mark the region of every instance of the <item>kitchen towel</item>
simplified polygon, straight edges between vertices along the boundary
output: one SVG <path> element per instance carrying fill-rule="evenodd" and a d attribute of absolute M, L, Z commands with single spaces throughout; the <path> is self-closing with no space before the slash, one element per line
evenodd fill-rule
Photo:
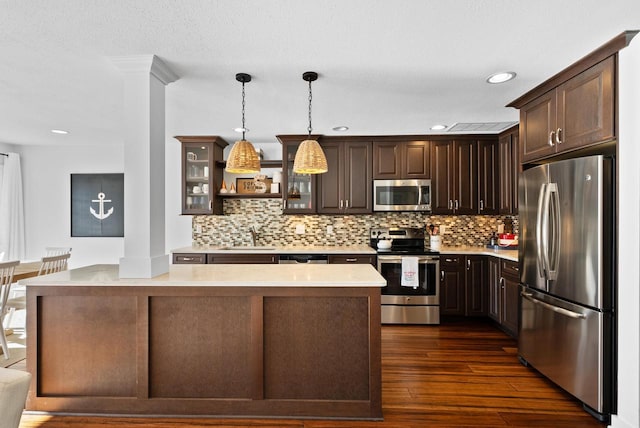
<path fill-rule="evenodd" d="M 402 275 L 401 278 L 401 286 L 417 288 L 419 284 L 418 279 L 418 257 L 402 257 L 401 260 Z"/>

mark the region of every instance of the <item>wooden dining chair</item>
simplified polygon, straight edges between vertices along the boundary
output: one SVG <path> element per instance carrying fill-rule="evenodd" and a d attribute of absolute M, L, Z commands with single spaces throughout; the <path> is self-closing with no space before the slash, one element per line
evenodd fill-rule
<path fill-rule="evenodd" d="M 0 337 L 0 341 L 5 359 L 9 359 L 9 350 L 4 329 L 4 319 L 7 312 L 7 304 L 13 278 L 15 267 L 19 265 L 21 261 L 8 261 L 6 262 L 0 262 L 0 330 L 2 330 Z"/>
<path fill-rule="evenodd" d="M 70 253 L 42 257 L 38 276 L 56 273 L 67 269 L 68 265 L 68 260 L 70 257 Z M 26 296 L 24 292 L 21 295 L 7 299 L 5 307 L 5 310 L 9 312 L 9 316 L 7 322 L 9 326 L 16 310 L 26 309 Z"/>

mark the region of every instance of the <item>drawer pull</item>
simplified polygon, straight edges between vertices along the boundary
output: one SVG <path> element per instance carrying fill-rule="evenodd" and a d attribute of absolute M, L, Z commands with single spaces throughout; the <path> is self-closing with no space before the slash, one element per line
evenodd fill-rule
<path fill-rule="evenodd" d="M 348 258 L 344 260 L 347 262 L 356 262 L 359 260 L 356 258 Z"/>

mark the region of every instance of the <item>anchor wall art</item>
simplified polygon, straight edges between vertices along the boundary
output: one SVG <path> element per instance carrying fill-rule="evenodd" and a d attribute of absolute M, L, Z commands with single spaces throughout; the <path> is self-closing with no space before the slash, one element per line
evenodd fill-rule
<path fill-rule="evenodd" d="M 71 237 L 124 237 L 124 174 L 120 173 L 112 174 L 71 174 Z"/>

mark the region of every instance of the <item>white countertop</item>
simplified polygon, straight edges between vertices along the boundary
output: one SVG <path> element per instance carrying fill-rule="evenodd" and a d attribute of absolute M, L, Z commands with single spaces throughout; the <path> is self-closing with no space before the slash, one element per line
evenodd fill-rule
<path fill-rule="evenodd" d="M 119 278 L 119 265 L 93 265 L 48 275 L 21 280 L 19 284 L 32 285 L 80 286 L 206 286 L 244 287 L 248 286 L 261 287 L 386 287 L 386 280 L 370 264 L 306 264 L 302 265 L 254 264 L 225 264 L 199 265 L 171 265 L 168 273 L 152 278 Z"/>
<path fill-rule="evenodd" d="M 485 247 L 463 246 L 442 246 L 439 251 L 442 255 L 451 254 L 485 255 L 497 257 L 503 259 L 518 262 L 518 250 L 496 249 L 490 249 Z"/>
<path fill-rule="evenodd" d="M 228 249 L 232 246 L 191 246 L 179 248 L 171 250 L 171 253 L 195 253 L 228 254 L 263 254 L 267 253 L 280 254 L 371 254 L 376 255 L 376 250 L 367 245 L 349 246 L 287 246 L 266 245 L 262 246 L 238 246 L 233 249 Z"/>

